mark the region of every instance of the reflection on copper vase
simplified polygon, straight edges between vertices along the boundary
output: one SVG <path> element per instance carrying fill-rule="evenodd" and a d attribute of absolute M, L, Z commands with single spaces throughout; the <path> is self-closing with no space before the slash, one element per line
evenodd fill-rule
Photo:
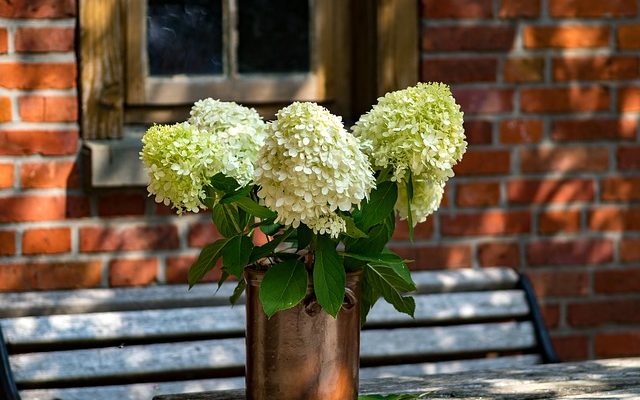
<path fill-rule="evenodd" d="M 348 274 L 345 301 L 342 309 L 335 319 L 322 310 L 315 299 L 311 284 L 302 303 L 291 309 L 278 312 L 268 320 L 259 301 L 259 286 L 264 273 L 247 268 L 244 273 L 247 284 L 246 378 L 247 400 L 357 400 L 360 336 L 360 290 L 361 272 Z"/>

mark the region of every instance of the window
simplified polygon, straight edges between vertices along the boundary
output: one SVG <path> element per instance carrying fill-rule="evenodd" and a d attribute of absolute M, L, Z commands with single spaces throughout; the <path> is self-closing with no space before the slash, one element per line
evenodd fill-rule
<path fill-rule="evenodd" d="M 317 101 L 348 120 L 367 110 L 378 96 L 386 91 L 411 84 L 417 80 L 418 28 L 417 2 L 413 0 L 133 0 L 80 0 L 80 53 L 82 113 L 81 126 L 87 161 L 90 165 L 91 187 L 143 185 L 146 180 L 138 160 L 141 135 L 147 125 L 154 122 L 173 122 L 187 119 L 191 104 L 197 99 L 208 97 L 238 102 L 255 108 L 268 119 L 276 110 L 292 101 Z"/>

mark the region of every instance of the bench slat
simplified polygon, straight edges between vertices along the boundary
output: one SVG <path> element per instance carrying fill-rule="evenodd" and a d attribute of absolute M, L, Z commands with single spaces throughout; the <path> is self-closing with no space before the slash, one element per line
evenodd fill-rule
<path fill-rule="evenodd" d="M 235 338 L 192 342 L 130 346 L 122 348 L 109 348 L 20 354 L 9 357 L 16 381 L 23 384 L 48 382 L 61 380 L 66 381 L 100 378 L 115 378 L 131 375 L 237 368 L 243 368 L 245 356 L 244 339 Z M 421 355 L 435 356 L 445 354 L 528 349 L 535 345 L 533 328 L 529 322 L 507 322 L 503 323 L 474 324 L 444 327 L 418 328 L 402 328 L 387 330 L 369 330 L 362 333 L 361 359 L 366 365 L 367 361 Z"/>
<path fill-rule="evenodd" d="M 89 289 L 43 292 L 0 293 L 0 302 L 3 306 L 0 310 L 0 318 L 21 316 L 132 310 L 199 306 L 228 305 L 228 299 L 234 288 L 233 282 L 228 282 L 216 294 L 217 284 L 200 284 L 188 291 L 186 285 L 167 285 L 139 288 Z M 514 270 L 502 268 L 486 268 L 476 270 L 470 269 L 447 271 L 421 271 L 412 273 L 419 293 L 434 293 L 508 289 L 515 287 L 518 277 Z"/>
<path fill-rule="evenodd" d="M 115 399 L 124 400 L 130 400 L 149 399 L 160 394 L 185 393 L 244 388 L 244 378 L 234 377 L 236 378 L 223 378 L 177 382 L 167 382 L 113 386 L 74 388 L 25 390 L 21 394 L 23 400 L 40 400 L 47 399 L 70 400 L 111 400 Z M 540 362 L 539 357 L 532 355 L 524 355 L 520 356 L 509 356 L 496 359 L 485 359 L 441 362 L 435 363 L 398 365 L 393 367 L 377 367 L 361 368 L 360 373 L 361 380 L 383 377 L 406 376 L 414 376 L 437 373 L 448 373 L 465 371 L 475 369 L 484 369 L 507 368 L 518 366 L 533 365 Z"/>
<path fill-rule="evenodd" d="M 230 336 L 240 336 L 244 334 L 245 324 L 245 315 L 244 306 L 240 305 L 235 307 L 227 306 L 179 309 L 60 315 L 37 317 L 22 317 L 0 321 L 8 343 L 15 345 L 61 344 L 67 342 L 97 342 L 107 340 L 152 339 L 201 335 Z M 415 321 L 408 316 L 397 312 L 391 305 L 383 301 L 379 301 L 369 315 L 368 326 L 378 326 L 386 324 L 427 323 L 454 321 L 472 321 L 481 319 L 522 317 L 528 314 L 528 307 L 523 292 L 515 290 L 488 292 L 445 293 L 433 295 L 420 295 L 415 297 L 416 303 Z"/>

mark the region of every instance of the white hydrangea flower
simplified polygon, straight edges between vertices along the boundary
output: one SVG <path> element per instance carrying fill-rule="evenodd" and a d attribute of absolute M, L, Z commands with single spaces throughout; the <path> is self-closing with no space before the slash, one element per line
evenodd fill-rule
<path fill-rule="evenodd" d="M 358 140 L 345 130 L 340 118 L 331 114 L 328 110 L 314 103 L 304 103 L 296 102 L 279 111 L 276 119 L 268 125 L 266 142 L 259 154 L 256 171 L 256 183 L 261 186 L 258 195 L 263 200 L 265 205 L 278 213 L 278 222 L 296 227 L 302 222 L 316 233 L 325 234 L 335 237 L 346 230 L 345 221 L 337 214 L 337 210 L 348 211 L 367 197 L 375 183 L 372 171 L 364 153 L 360 150 Z"/>
<path fill-rule="evenodd" d="M 149 193 L 155 196 L 156 202 L 174 206 L 179 214 L 185 211 L 197 212 L 205 207 L 201 200 L 205 197 L 205 188 L 210 182 L 211 177 L 220 172 L 234 178 L 242 185 L 250 183 L 253 177 L 255 160 L 264 139 L 264 129 L 266 125 L 254 110 L 245 108 L 233 103 L 227 103 L 206 99 L 195 104 L 190 121 L 171 125 L 155 125 L 149 128 L 142 139 L 143 147 L 140 156 L 147 170 L 150 182 L 148 186 Z"/>
<path fill-rule="evenodd" d="M 374 169 L 379 170 L 391 169 L 391 180 L 399 182 L 399 196 L 396 208 L 403 219 L 407 217 L 407 197 L 405 183 L 410 171 L 413 178 L 414 196 L 411 204 L 414 223 L 422 221 L 438 208 L 444 185 L 448 179 L 454 175 L 453 167 L 462 157 L 467 147 L 463 126 L 463 114 L 452 95 L 448 86 L 441 83 L 419 83 L 415 86 L 402 90 L 388 93 L 366 114 L 361 117 L 354 127 L 354 134 L 363 142 L 363 150 L 369 157 Z"/>

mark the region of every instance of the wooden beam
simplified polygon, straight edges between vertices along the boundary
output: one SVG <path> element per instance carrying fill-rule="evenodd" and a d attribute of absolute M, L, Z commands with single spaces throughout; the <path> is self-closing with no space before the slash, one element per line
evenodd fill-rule
<path fill-rule="evenodd" d="M 117 138 L 121 136 L 123 123 L 124 86 L 124 61 L 122 43 L 122 32 L 121 7 L 120 0 L 84 0 L 79 2 L 80 28 L 81 107 L 82 117 L 81 127 L 83 138 L 88 139 L 98 139 Z"/>

